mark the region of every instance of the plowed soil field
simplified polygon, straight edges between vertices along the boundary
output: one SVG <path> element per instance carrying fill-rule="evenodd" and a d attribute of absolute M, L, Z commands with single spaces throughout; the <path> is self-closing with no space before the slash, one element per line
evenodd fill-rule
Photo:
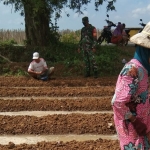
<path fill-rule="evenodd" d="M 18 150 L 119 150 L 119 144 L 114 124 L 111 104 L 111 100 L 114 93 L 117 77 L 100 77 L 96 79 L 91 77 L 89 78 L 78 77 L 74 78 L 66 78 L 68 77 L 51 79 L 47 81 L 36 80 L 29 77 L 7 77 L 1 76 L 0 79 L 0 150 L 5 150 L 9 149 Z"/>

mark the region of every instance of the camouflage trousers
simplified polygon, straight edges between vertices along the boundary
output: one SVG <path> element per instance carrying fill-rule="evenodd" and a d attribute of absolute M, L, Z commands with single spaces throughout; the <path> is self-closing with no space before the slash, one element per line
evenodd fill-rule
<path fill-rule="evenodd" d="M 88 74 L 86 73 L 90 74 L 91 72 L 91 68 L 94 73 L 97 72 L 97 68 L 98 69 L 94 54 L 95 53 L 91 50 L 83 50 L 83 57 L 85 65 L 85 74 Z"/>

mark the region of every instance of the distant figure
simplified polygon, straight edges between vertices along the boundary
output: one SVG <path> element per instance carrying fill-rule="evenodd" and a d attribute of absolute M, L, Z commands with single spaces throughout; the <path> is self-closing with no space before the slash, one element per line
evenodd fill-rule
<path fill-rule="evenodd" d="M 118 24 L 114 31 L 111 39 L 111 43 L 115 44 L 119 45 L 118 44 L 122 42 L 122 34 L 123 28 L 122 24 L 118 23 Z"/>
<path fill-rule="evenodd" d="M 97 78 L 98 76 L 98 71 L 97 62 L 96 64 L 94 53 L 96 52 L 96 48 L 95 50 L 97 43 L 97 32 L 95 27 L 90 24 L 89 25 L 89 21 L 88 17 L 83 17 L 82 20 L 82 22 L 84 26 L 81 30 L 81 39 L 79 43 L 78 53 L 79 52 L 80 54 L 80 50 L 82 50 L 84 62 L 85 62 L 85 77 L 90 77 L 91 75 L 91 70 L 92 70 L 94 74 L 94 78 Z"/>
<path fill-rule="evenodd" d="M 129 40 L 129 37 L 130 35 L 126 33 L 125 29 L 126 27 L 126 25 L 124 23 L 122 24 L 123 28 L 122 34 L 123 40 L 122 45 L 125 46 L 126 46 Z"/>
<path fill-rule="evenodd" d="M 125 29 L 125 24 L 123 23 L 122 25 L 119 21 L 118 24 L 112 35 L 111 42 L 111 43 L 119 45 L 125 45 L 127 40 L 128 40 L 127 34 L 126 33 L 124 29 Z"/>
<path fill-rule="evenodd" d="M 48 68 L 45 60 L 44 59 L 39 57 L 39 53 L 38 52 L 34 52 L 36 53 L 33 53 L 33 60 L 30 64 L 28 68 L 28 72 L 33 78 L 41 80 L 48 80 L 50 77 L 54 72 L 54 67 L 52 67 Z"/>

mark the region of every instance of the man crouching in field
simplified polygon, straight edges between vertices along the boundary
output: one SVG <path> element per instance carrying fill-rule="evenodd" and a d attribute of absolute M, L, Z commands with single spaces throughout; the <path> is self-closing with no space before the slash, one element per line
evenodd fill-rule
<path fill-rule="evenodd" d="M 30 64 L 28 68 L 28 72 L 33 78 L 45 81 L 46 79 L 47 81 L 54 72 L 54 67 L 52 67 L 48 68 L 45 60 L 44 59 L 39 57 L 39 53 L 38 52 L 34 52 L 36 53 L 33 53 L 33 60 Z"/>

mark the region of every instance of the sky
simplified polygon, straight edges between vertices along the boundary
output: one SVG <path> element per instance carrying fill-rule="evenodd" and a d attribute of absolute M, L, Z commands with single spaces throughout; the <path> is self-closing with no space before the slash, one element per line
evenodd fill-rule
<path fill-rule="evenodd" d="M 59 30 L 67 30 L 65 29 L 74 30 L 78 30 L 82 28 L 83 26 L 82 21 L 82 17 L 87 16 L 89 17 L 89 23 L 96 27 L 98 29 L 103 29 L 103 27 L 107 25 L 104 19 L 108 19 L 105 15 L 109 14 L 109 20 L 117 24 L 119 22 L 125 23 L 127 28 L 130 27 L 141 27 L 139 24 L 141 19 L 142 19 L 144 24 L 150 21 L 150 0 L 119 0 L 115 3 L 114 4 L 116 8 L 116 11 L 112 11 L 106 12 L 106 5 L 105 1 L 104 4 L 99 7 L 99 11 L 95 11 L 94 0 L 92 0 L 92 3 L 87 6 L 82 6 L 84 7 L 82 9 L 84 14 L 83 15 L 79 15 L 72 10 L 67 9 L 63 9 L 62 12 L 62 16 L 58 21 Z M 15 13 L 14 11 L 14 7 L 11 5 L 5 6 L 1 1 L 0 3 L 0 29 L 6 29 L 4 30 L 10 29 L 8 30 L 20 29 L 24 30 L 25 28 L 24 17 L 20 16 L 19 12 Z M 69 13 L 71 17 L 67 17 L 66 13 L 65 12 Z M 85 7 L 88 9 L 84 10 Z"/>

